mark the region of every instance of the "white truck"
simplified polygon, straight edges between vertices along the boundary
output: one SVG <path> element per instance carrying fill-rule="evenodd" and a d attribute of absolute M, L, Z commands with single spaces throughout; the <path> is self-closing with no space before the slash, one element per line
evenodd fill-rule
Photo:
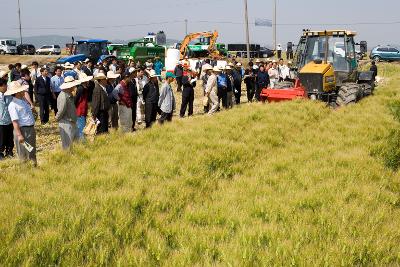
<path fill-rule="evenodd" d="M 9 54 L 17 54 L 16 40 L 6 39 L 1 39 L 0 42 L 0 54 L 4 54 L 2 55 Z"/>

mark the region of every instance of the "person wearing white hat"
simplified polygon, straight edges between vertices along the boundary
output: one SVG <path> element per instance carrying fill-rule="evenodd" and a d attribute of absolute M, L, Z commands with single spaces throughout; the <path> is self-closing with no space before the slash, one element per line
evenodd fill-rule
<path fill-rule="evenodd" d="M 99 124 L 97 128 L 97 134 L 101 134 L 108 133 L 109 115 L 108 113 L 110 108 L 110 101 L 107 92 L 106 88 L 108 84 L 107 81 L 107 77 L 104 73 L 100 72 L 94 77 L 95 83 L 95 87 L 93 91 L 92 100 L 92 114 L 94 121 L 98 120 Z"/>
<path fill-rule="evenodd" d="M 85 61 L 84 67 L 83 65 L 82 67 L 82 71 L 88 76 L 93 76 L 93 71 L 94 71 L 93 67 L 93 63 L 88 57 Z"/>
<path fill-rule="evenodd" d="M 81 140 L 84 139 L 84 135 L 83 131 L 86 125 L 86 120 L 88 113 L 89 94 L 90 90 L 90 86 L 89 82 L 93 79 L 93 76 L 88 76 L 84 74 L 82 74 L 80 80 L 81 84 L 77 86 L 76 94 L 75 99 L 76 112 L 77 116 L 77 121 L 78 135 Z"/>
<path fill-rule="evenodd" d="M 160 94 L 159 90 L 158 79 L 159 75 L 154 71 L 156 70 L 150 70 L 149 75 L 149 82 L 144 86 L 143 91 L 143 97 L 145 104 L 145 118 L 146 128 L 149 128 L 156 120 L 157 114 L 159 110 L 158 107 L 158 102 Z"/>
<path fill-rule="evenodd" d="M 8 107 L 12 100 L 12 96 L 5 96 L 4 94 L 7 89 L 7 80 L 2 78 L 5 76 L 0 72 L 0 161 L 5 157 L 12 157 L 13 155 L 14 142 L 13 141 L 13 126 L 9 112 Z"/>
<path fill-rule="evenodd" d="M 214 114 L 218 110 L 219 106 L 218 93 L 217 76 L 221 71 L 218 67 L 214 67 L 212 70 L 211 74 L 208 79 L 206 87 L 206 95 L 209 99 L 209 101 L 212 105 L 211 108 L 208 113 L 210 115 Z"/>
<path fill-rule="evenodd" d="M 208 97 L 206 94 L 206 88 L 208 79 L 211 74 L 213 68 L 210 64 L 206 63 L 201 67 L 201 72 L 200 79 L 202 80 L 203 96 L 204 96 L 203 101 L 204 113 L 208 113 L 209 109 Z"/>
<path fill-rule="evenodd" d="M 61 66 L 64 68 L 63 77 L 66 78 L 67 76 L 71 76 L 75 79 L 78 79 L 78 73 L 74 70 L 75 66 L 75 65 L 68 62 Z"/>
<path fill-rule="evenodd" d="M 106 88 L 110 100 L 109 119 L 110 124 L 112 128 L 117 129 L 118 129 L 119 124 L 118 123 L 119 119 L 118 112 L 118 106 L 117 99 L 113 96 L 113 92 L 118 83 L 117 79 L 120 78 L 121 75 L 117 73 L 113 73 L 115 72 L 111 70 L 107 72 L 107 78 L 108 84 Z"/>
<path fill-rule="evenodd" d="M 8 89 L 4 94 L 6 96 L 13 96 L 12 100 L 8 107 L 8 109 L 13 126 L 14 130 L 14 140 L 18 156 L 22 161 L 31 160 L 35 166 L 37 165 L 36 152 L 36 134 L 34 126 L 35 120 L 30 106 L 24 98 L 26 90 L 28 89 L 28 86 L 19 84 L 19 82 L 15 81 L 9 84 Z"/>
<path fill-rule="evenodd" d="M 76 93 L 77 86 L 81 83 L 79 80 L 75 80 L 73 77 L 69 76 L 65 78 L 64 83 L 60 87 L 61 91 L 57 99 L 57 107 L 58 111 L 54 119 L 59 123 L 59 127 L 62 145 L 63 149 L 68 149 L 72 144 L 79 136 L 77 126 L 77 118 L 76 109 L 74 101 L 74 96 Z"/>

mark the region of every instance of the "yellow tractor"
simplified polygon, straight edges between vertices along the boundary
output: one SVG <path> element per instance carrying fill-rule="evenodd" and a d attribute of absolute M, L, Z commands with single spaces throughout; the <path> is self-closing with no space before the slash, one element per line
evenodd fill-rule
<path fill-rule="evenodd" d="M 356 55 L 354 38 L 357 33 L 345 30 L 332 30 L 318 31 L 304 30 L 296 50 L 294 62 L 294 68 L 298 76 L 294 83 L 287 82 L 279 83 L 273 88 L 268 88 L 262 91 L 262 98 L 269 101 L 277 101 L 288 100 L 300 97 L 306 97 L 323 101 L 333 106 L 340 106 L 354 103 L 366 96 L 372 94 L 374 87 L 374 82 L 373 73 L 368 71 L 364 72 L 359 70 Z"/>
<path fill-rule="evenodd" d="M 302 84 L 306 89 L 308 97 L 312 99 L 319 99 L 328 103 L 339 106 L 354 103 L 366 96 L 372 94 L 374 87 L 373 72 L 363 72 L 359 70 L 356 55 L 354 38 L 357 34 L 352 31 L 343 30 L 315 31 L 305 30 L 300 40 L 295 56 L 295 64 L 299 71 L 298 76 Z"/>

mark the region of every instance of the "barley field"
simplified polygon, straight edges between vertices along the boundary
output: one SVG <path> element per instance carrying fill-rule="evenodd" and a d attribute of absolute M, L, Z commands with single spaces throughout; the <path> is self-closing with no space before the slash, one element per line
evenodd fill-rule
<path fill-rule="evenodd" d="M 326 107 L 322 102 L 298 101 L 273 104 L 246 104 L 213 116 L 201 116 L 175 121 L 162 127 L 157 125 L 150 130 L 124 136 L 118 133 L 98 138 L 92 143 L 76 145 L 70 153 L 58 150 L 43 154 L 44 159 L 38 168 L 19 164 L 14 161 L 0 162 L 0 265 L 5 266 L 278 266 L 329 266 L 400 265 L 400 176 L 397 170 L 400 164 L 400 65 L 381 63 L 379 67 L 383 81 L 372 96 L 356 104 L 335 110 Z"/>

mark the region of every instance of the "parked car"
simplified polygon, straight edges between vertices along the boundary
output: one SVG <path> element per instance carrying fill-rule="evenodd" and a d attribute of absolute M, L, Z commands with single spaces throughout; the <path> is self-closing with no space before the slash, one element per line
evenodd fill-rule
<path fill-rule="evenodd" d="M 16 42 L 15 40 L 5 39 L 1 39 L 0 42 L 0 54 L 15 54 L 17 53 Z"/>
<path fill-rule="evenodd" d="M 36 51 L 35 46 L 31 44 L 22 44 L 17 46 L 17 50 L 19 55 L 34 55 Z"/>
<path fill-rule="evenodd" d="M 371 51 L 370 58 L 376 61 L 382 61 L 380 60 L 389 61 L 395 61 L 400 60 L 400 50 L 394 47 L 388 46 L 385 47 L 379 46 L 377 47 L 376 47 Z"/>
<path fill-rule="evenodd" d="M 37 53 L 35 54 L 42 55 L 60 55 L 61 53 L 61 49 L 59 45 L 47 45 L 43 46 L 35 52 Z"/>

